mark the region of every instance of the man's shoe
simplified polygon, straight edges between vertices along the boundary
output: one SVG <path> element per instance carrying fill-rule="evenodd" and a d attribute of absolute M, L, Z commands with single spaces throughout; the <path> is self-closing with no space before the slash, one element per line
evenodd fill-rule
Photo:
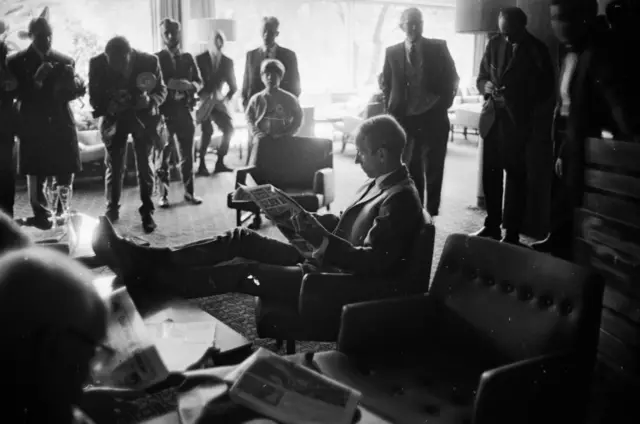
<path fill-rule="evenodd" d="M 167 197 L 166 196 L 162 196 L 159 201 L 158 204 L 159 207 L 165 209 L 170 207 L 170 204 Z"/>
<path fill-rule="evenodd" d="M 519 233 L 515 233 L 507 231 L 505 235 L 502 239 L 501 242 L 519 246 L 523 246 L 524 245 L 520 242 L 520 238 Z"/>
<path fill-rule="evenodd" d="M 116 259 L 116 254 L 121 238 L 116 232 L 109 218 L 105 216 L 98 217 L 98 223 L 92 237 L 92 248 L 98 260 L 114 269 L 119 267 L 118 261 Z"/>
<path fill-rule="evenodd" d="M 262 220 L 261 215 L 262 214 L 258 213 L 254 215 L 254 218 L 252 222 L 248 226 L 249 229 L 254 230 L 259 230 L 262 224 Z"/>
<path fill-rule="evenodd" d="M 185 193 L 184 196 L 185 201 L 193 205 L 198 205 L 202 204 L 203 201 L 202 198 L 198 197 L 191 193 Z"/>
<path fill-rule="evenodd" d="M 119 211 L 116 209 L 108 209 L 105 214 L 105 217 L 112 223 L 114 223 L 118 221 L 119 219 Z"/>
<path fill-rule="evenodd" d="M 196 173 L 197 176 L 204 176 L 202 177 L 210 176 L 210 174 L 208 170 L 204 164 L 201 164 L 199 167 L 197 172 Z"/>
<path fill-rule="evenodd" d="M 494 228 L 484 226 L 480 230 L 470 234 L 472 236 L 487 238 L 490 238 L 496 240 L 500 240 L 502 236 L 500 228 Z"/>
<path fill-rule="evenodd" d="M 145 233 L 150 233 L 154 231 L 157 227 L 157 225 L 154 220 L 152 214 L 148 213 L 149 214 L 143 214 L 142 217 L 142 223 L 143 229 Z"/>
<path fill-rule="evenodd" d="M 545 253 L 549 253 L 554 250 L 555 244 L 552 239 L 550 234 L 549 236 L 548 236 L 544 239 L 540 241 L 532 243 L 530 247 L 534 250 L 540 252 Z"/>
<path fill-rule="evenodd" d="M 222 161 L 218 161 L 215 166 L 214 171 L 214 173 L 233 172 L 233 169 L 230 168 L 225 165 Z"/>

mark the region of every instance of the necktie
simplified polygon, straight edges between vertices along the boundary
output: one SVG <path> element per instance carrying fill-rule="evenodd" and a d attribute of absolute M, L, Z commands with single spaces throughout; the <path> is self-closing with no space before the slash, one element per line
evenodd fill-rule
<path fill-rule="evenodd" d="M 416 43 L 412 43 L 410 47 L 409 54 L 409 61 L 411 65 L 416 66 L 417 64 L 417 50 L 415 44 Z"/>

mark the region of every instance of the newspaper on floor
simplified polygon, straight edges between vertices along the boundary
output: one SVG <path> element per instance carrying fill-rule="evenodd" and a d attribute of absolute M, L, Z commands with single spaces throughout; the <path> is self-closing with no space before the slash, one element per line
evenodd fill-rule
<path fill-rule="evenodd" d="M 112 352 L 104 353 L 102 357 L 98 357 L 93 368 L 93 380 L 96 385 L 142 390 L 166 379 L 169 372 L 158 351 L 149 333 L 126 288 L 122 288 L 113 292 L 109 298 L 111 310 L 107 332 L 106 347 L 111 348 Z"/>
<path fill-rule="evenodd" d="M 224 378 L 230 383 L 233 382 L 230 392 L 231 400 L 284 424 L 348 424 L 352 422 L 358 403 L 362 395 L 358 392 L 309 368 L 294 363 L 267 350 L 261 348 Z"/>
<path fill-rule="evenodd" d="M 270 184 L 250 186 L 241 185 L 236 191 L 233 196 L 233 201 L 253 201 L 278 228 L 281 232 L 298 251 L 305 257 L 310 257 L 315 248 L 301 236 L 293 225 L 292 218 L 303 213 L 309 213 L 292 198 L 281 190 Z"/>

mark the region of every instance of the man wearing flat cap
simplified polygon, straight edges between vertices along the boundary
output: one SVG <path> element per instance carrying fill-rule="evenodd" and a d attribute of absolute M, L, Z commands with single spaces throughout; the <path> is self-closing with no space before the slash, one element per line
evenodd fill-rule
<path fill-rule="evenodd" d="M 177 152 L 179 157 L 180 170 L 184 187 L 184 199 L 187 203 L 195 205 L 202 204 L 202 199 L 194 195 L 193 166 L 193 156 L 195 127 L 191 113 L 195 103 L 195 94 L 200 90 L 202 83 L 199 70 L 193 57 L 190 53 L 181 51 L 180 47 L 181 39 L 181 27 L 179 22 L 171 19 L 164 19 L 161 25 L 162 35 L 165 48 L 157 53 L 163 78 L 169 92 L 165 101 L 160 107 L 160 111 L 164 116 L 169 134 L 169 141 L 162 151 L 162 158 L 160 167 L 157 171 L 160 185 L 160 196 L 159 207 L 166 208 L 170 206 L 168 196 L 170 180 L 169 173 L 169 167 L 173 151 Z"/>
<path fill-rule="evenodd" d="M 47 9 L 41 16 L 29 22 L 28 33 L 32 41 L 28 48 L 19 52 L 8 61 L 8 69 L 17 81 L 16 99 L 20 104 L 18 112 L 18 135 L 20 139 L 19 160 L 19 169 L 22 174 L 27 175 L 29 198 L 34 215 L 33 224 L 46 229 L 51 226 L 51 215 L 50 208 L 57 205 L 48 205 L 44 190 L 48 178 L 52 184 L 52 190 L 60 189 L 69 194 L 72 184 L 74 174 L 81 170 L 78 142 L 74 118 L 69 107 L 69 102 L 85 94 L 83 84 L 75 78 L 74 61 L 69 57 L 52 49 L 52 28 L 46 17 Z"/>

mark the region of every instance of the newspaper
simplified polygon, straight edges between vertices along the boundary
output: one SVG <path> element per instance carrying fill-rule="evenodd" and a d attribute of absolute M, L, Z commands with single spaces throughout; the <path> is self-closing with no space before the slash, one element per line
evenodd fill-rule
<path fill-rule="evenodd" d="M 106 346 L 114 351 L 97 358 L 92 371 L 94 383 L 98 385 L 141 390 L 151 386 L 166 379 L 169 373 L 149 333 L 126 288 L 122 288 L 113 292 L 109 299 L 111 306 L 111 313 L 108 326 Z"/>
<path fill-rule="evenodd" d="M 252 187 L 241 185 L 234 194 L 233 201 L 253 201 L 278 228 L 281 232 L 298 251 L 305 257 L 310 257 L 315 248 L 300 235 L 298 231 L 294 226 L 292 219 L 299 214 L 310 214 L 292 198 L 281 190 L 270 184 L 265 184 Z"/>
<path fill-rule="evenodd" d="M 348 424 L 352 422 L 358 404 L 362 394 L 309 368 L 296 364 L 267 350 L 261 348 L 224 378 L 229 382 L 233 382 L 230 392 L 230 397 L 234 401 L 266 416 L 285 424 Z"/>

